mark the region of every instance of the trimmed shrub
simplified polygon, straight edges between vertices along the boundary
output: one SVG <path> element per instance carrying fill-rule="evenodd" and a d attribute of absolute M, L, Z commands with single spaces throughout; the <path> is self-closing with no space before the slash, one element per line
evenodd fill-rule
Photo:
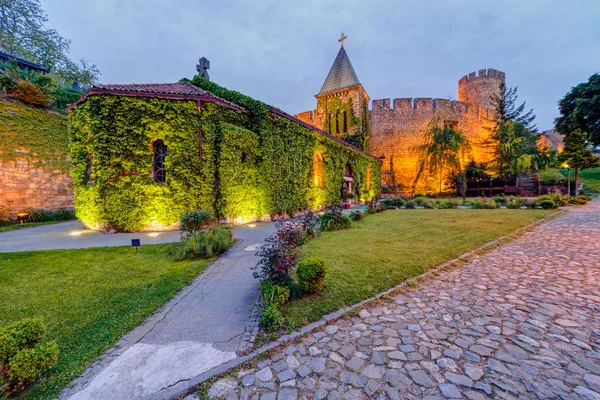
<path fill-rule="evenodd" d="M 543 209 L 547 210 L 555 207 L 555 202 L 549 199 L 544 199 L 540 201 L 539 200 L 539 204 Z"/>
<path fill-rule="evenodd" d="M 326 264 L 324 260 L 317 258 L 310 258 L 299 263 L 296 272 L 300 288 L 304 291 L 310 293 L 320 293 L 323 289 L 323 284 L 327 270 Z"/>
<path fill-rule="evenodd" d="M 215 257 L 225 252 L 233 244 L 233 237 L 231 228 L 227 226 L 214 226 L 207 229 L 188 236 L 183 240 L 178 258 L 180 260 L 192 258 L 210 258 Z"/>
<path fill-rule="evenodd" d="M 591 199 L 591 197 L 587 196 L 579 195 L 581 196 L 571 197 L 568 200 L 568 204 L 571 205 L 583 205 L 590 201 Z"/>
<path fill-rule="evenodd" d="M 508 198 L 503 195 L 498 195 L 493 198 L 497 205 L 502 206 L 506 206 L 508 201 Z"/>
<path fill-rule="evenodd" d="M 354 211 L 349 214 L 349 218 L 354 221 L 362 220 L 363 219 L 365 215 L 359 210 L 355 211 Z"/>
<path fill-rule="evenodd" d="M 206 227 L 213 221 L 214 217 L 213 213 L 209 211 L 203 210 L 192 210 L 184 213 L 180 220 L 180 229 L 184 235 L 189 236 L 196 234 Z"/>
<path fill-rule="evenodd" d="M 473 209 L 483 209 L 484 207 L 484 201 L 478 198 L 471 200 L 471 205 Z"/>
<path fill-rule="evenodd" d="M 423 197 L 415 197 L 413 201 L 414 205 L 417 206 L 425 207 L 429 202 L 427 198 Z"/>
<path fill-rule="evenodd" d="M 399 198 L 393 198 L 381 200 L 381 205 L 387 207 L 385 208 L 390 209 L 399 208 L 403 206 L 405 202 L 403 198 L 397 197 Z"/>
<path fill-rule="evenodd" d="M 458 207 L 458 203 L 456 200 L 452 199 L 447 199 L 449 200 L 437 200 L 433 206 L 434 208 L 439 209 L 455 209 Z"/>
<path fill-rule="evenodd" d="M 494 209 L 498 208 L 498 207 L 494 200 L 489 200 L 491 201 L 485 201 L 483 205 L 483 208 L 486 209 Z"/>
<path fill-rule="evenodd" d="M 409 200 L 405 204 L 405 208 L 408 209 L 415 209 L 415 205 L 414 202 Z"/>
<path fill-rule="evenodd" d="M 370 214 L 374 214 L 382 212 L 383 210 L 381 206 L 381 203 L 377 200 L 375 199 L 368 203 L 367 213 Z"/>
<path fill-rule="evenodd" d="M 23 319 L 0 330 L 0 388 L 7 393 L 12 393 L 23 389 L 41 376 L 44 371 L 56 363 L 58 355 L 58 346 L 54 343 L 38 345 L 46 333 L 46 327 L 40 319 Z"/>
<path fill-rule="evenodd" d="M 350 228 L 351 226 L 351 219 L 347 215 L 343 214 L 341 208 L 337 207 L 331 207 L 324 212 L 318 219 L 319 227 L 321 231 L 332 231 Z"/>

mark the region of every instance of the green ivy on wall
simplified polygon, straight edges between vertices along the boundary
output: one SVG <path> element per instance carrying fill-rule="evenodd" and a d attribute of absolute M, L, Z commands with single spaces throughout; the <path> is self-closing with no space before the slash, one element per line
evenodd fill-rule
<path fill-rule="evenodd" d="M 196 102 L 110 96 L 90 96 L 87 101 L 74 109 L 70 116 L 72 174 L 74 181 L 76 215 L 87 225 L 96 229 L 115 229 L 121 231 L 133 231 L 155 226 L 167 226 L 177 222 L 183 212 L 198 207 L 201 190 L 199 120 Z M 159 139 L 163 140 L 168 149 L 165 165 L 167 172 L 166 182 L 162 184 L 153 181 L 152 173 L 153 161 L 153 142 Z"/>
<path fill-rule="evenodd" d="M 67 130 L 67 119 L 63 116 L 55 113 L 33 108 L 17 103 L 0 100 L 0 140 L 2 144 L 0 148 L 0 160 L 9 161 L 19 158 L 25 158 L 33 162 L 36 167 L 46 165 L 65 172 L 69 171 L 70 163 L 68 159 L 68 152 L 69 136 Z"/>
<path fill-rule="evenodd" d="M 88 226 L 98 229 L 115 229 L 121 231 L 132 231 L 174 224 L 185 211 L 198 208 L 213 210 L 218 216 L 244 222 L 265 215 L 294 214 L 302 210 L 340 203 L 344 169 L 350 164 L 359 189 L 361 200 L 369 200 L 379 194 L 380 162 L 330 138 L 283 117 L 275 117 L 266 104 L 198 77 L 191 82 L 223 99 L 245 108 L 248 112 L 238 112 L 216 103 L 202 102 L 200 113 L 196 102 L 113 96 L 91 96 L 71 112 L 71 153 L 75 191 L 75 205 L 78 217 Z M 167 178 L 163 185 L 152 180 L 153 141 L 162 139 L 168 148 L 165 163 Z M 315 153 L 321 156 L 323 183 L 315 183 Z"/>

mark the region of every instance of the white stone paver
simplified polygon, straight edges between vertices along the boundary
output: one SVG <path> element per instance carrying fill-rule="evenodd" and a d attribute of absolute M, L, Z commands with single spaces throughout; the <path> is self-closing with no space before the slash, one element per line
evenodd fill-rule
<path fill-rule="evenodd" d="M 600 399 L 600 202 L 592 202 L 586 206 L 572 209 L 567 213 L 481 256 L 474 256 L 464 265 L 452 268 L 424 281 L 416 288 L 408 288 L 399 294 L 369 306 L 357 316 L 339 320 L 258 362 L 256 368 L 238 372 L 237 382 L 227 381 L 227 390 L 212 391 L 223 398 L 238 399 L 278 398 L 283 399 L 366 399 L 459 398 L 478 399 L 493 398 L 502 399 L 537 398 Z"/>

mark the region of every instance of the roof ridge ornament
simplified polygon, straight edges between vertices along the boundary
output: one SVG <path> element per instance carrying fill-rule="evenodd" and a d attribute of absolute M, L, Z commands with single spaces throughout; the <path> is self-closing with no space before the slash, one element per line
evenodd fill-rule
<path fill-rule="evenodd" d="M 344 34 L 343 30 L 341 33 L 341 37 L 337 41 L 341 43 L 341 47 L 344 48 L 344 40 L 348 39 L 347 38 L 346 34 L 345 36 Z"/>

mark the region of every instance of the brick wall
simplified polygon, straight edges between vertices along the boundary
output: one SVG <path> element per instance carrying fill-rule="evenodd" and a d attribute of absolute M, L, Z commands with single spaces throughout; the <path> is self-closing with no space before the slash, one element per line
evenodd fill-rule
<path fill-rule="evenodd" d="M 69 174 L 63 171 L 48 167 L 40 166 L 35 162 L 25 158 L 18 158 L 14 160 L 6 161 L 0 160 L 0 207 L 7 207 L 12 215 L 19 211 L 28 208 L 52 210 L 63 208 L 73 209 L 73 197 L 72 180 Z"/>

